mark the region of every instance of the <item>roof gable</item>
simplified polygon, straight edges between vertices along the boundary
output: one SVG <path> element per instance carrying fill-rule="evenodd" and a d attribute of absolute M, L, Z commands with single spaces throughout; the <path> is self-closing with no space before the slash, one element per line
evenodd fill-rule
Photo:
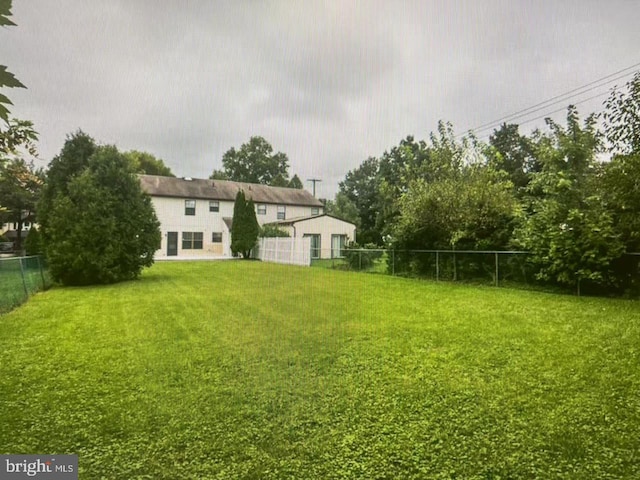
<path fill-rule="evenodd" d="M 251 199 L 255 203 L 262 203 L 320 207 L 324 205 L 306 190 L 282 187 L 273 187 L 265 185 L 219 180 L 191 179 L 158 176 L 154 175 L 139 175 L 142 190 L 151 196 L 172 197 L 190 199 L 200 199 L 234 201 L 239 190 L 243 190 L 247 199 Z"/>
<path fill-rule="evenodd" d="M 355 225 L 353 223 L 333 215 L 325 213 L 321 214 L 301 217 L 296 217 L 288 219 L 271 222 L 268 224 L 275 225 L 292 225 L 298 223 L 314 220 L 323 217 L 328 217 L 353 226 L 355 229 Z"/>

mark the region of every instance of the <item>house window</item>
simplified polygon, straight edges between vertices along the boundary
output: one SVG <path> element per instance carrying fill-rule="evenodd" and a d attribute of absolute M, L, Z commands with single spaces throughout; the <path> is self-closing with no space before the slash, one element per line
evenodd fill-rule
<path fill-rule="evenodd" d="M 282 220 L 286 219 L 286 207 L 282 205 L 279 205 L 277 208 L 277 218 L 278 220 Z"/>
<path fill-rule="evenodd" d="M 219 201 L 210 201 L 209 204 L 209 211 L 212 212 L 219 212 Z"/>
<path fill-rule="evenodd" d="M 319 215 L 319 207 L 312 207 L 311 210 L 311 215 Z"/>
<path fill-rule="evenodd" d="M 266 204 L 258 204 L 257 207 L 257 214 L 260 215 L 266 215 L 267 211 L 267 207 Z"/>
<path fill-rule="evenodd" d="M 344 255 L 344 249 L 346 242 L 346 235 L 339 235 L 333 234 L 331 238 L 331 252 L 332 258 L 342 258 Z"/>
<path fill-rule="evenodd" d="M 212 243 L 221 243 L 222 241 L 222 232 L 212 232 Z"/>
<path fill-rule="evenodd" d="M 196 211 L 196 201 L 194 200 L 185 200 L 185 215 L 192 216 L 194 216 Z"/>
<path fill-rule="evenodd" d="M 310 237 L 310 241 L 311 259 L 319 259 L 321 256 L 321 234 L 305 234 L 304 237 Z"/>
<path fill-rule="evenodd" d="M 203 249 L 203 232 L 182 232 L 182 250 L 199 249 Z"/>

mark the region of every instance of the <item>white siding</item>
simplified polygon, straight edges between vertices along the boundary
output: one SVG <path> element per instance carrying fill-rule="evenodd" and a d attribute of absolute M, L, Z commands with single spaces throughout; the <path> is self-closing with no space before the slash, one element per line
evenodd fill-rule
<path fill-rule="evenodd" d="M 305 235 L 319 234 L 321 237 L 321 258 L 331 258 L 331 239 L 332 235 L 346 235 L 347 241 L 351 241 L 355 240 L 355 226 L 348 222 L 328 216 L 322 216 L 294 223 L 290 231 L 295 230 L 295 236 L 301 238 Z"/>
<path fill-rule="evenodd" d="M 310 216 L 311 214 L 312 207 L 286 205 L 285 220 L 300 217 Z M 262 215 L 257 214 L 258 223 L 261 225 L 278 221 L 277 214 L 277 204 L 266 204 L 266 214 Z M 320 213 L 323 211 L 322 207 L 319 207 Z M 256 204 L 256 214 L 258 209 L 258 204 Z"/>
<path fill-rule="evenodd" d="M 157 259 L 167 258 L 167 232 L 178 232 L 178 257 L 196 257 L 230 256 L 230 233 L 222 218 L 233 218 L 234 201 L 219 201 L 219 212 L 209 212 L 209 200 L 182 198 L 173 198 L 152 196 L 152 202 L 161 225 L 161 246 L 155 255 Z M 203 250 L 182 249 L 182 232 L 203 232 Z M 260 225 L 276 221 L 277 217 L 277 204 L 266 204 L 266 215 L 255 215 Z M 294 206 L 286 205 L 286 219 L 311 215 L 311 207 Z M 195 200 L 196 204 L 195 215 L 185 215 L 185 200 Z M 222 243 L 212 243 L 212 232 L 222 232 Z"/>

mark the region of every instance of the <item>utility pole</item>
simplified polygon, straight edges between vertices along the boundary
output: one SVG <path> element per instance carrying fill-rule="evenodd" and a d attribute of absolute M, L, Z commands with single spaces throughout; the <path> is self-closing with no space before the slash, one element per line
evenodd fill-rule
<path fill-rule="evenodd" d="M 313 178 L 309 179 L 307 179 L 308 182 L 312 182 L 313 186 L 313 195 L 315 198 L 316 194 L 316 183 L 318 183 L 322 181 L 321 179 Z"/>

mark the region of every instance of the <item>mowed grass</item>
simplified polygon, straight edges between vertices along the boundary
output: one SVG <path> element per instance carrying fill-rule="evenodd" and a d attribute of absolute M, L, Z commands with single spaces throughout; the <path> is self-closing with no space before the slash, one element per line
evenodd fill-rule
<path fill-rule="evenodd" d="M 0 317 L 0 453 L 78 453 L 81 479 L 334 479 L 345 478 L 400 479 L 551 479 L 640 478 L 640 305 L 633 301 L 573 297 L 504 289 L 474 287 L 327 270 L 237 261 L 156 264 L 137 281 L 92 288 L 57 288 L 38 294 L 17 310 Z"/>

